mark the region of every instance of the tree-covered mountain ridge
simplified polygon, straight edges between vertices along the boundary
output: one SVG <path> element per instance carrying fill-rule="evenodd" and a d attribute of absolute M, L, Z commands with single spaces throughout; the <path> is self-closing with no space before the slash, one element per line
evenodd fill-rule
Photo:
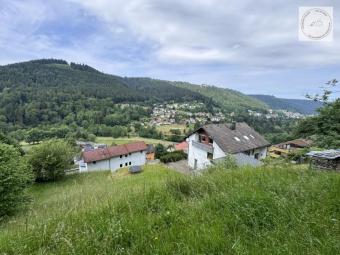
<path fill-rule="evenodd" d="M 315 114 L 317 109 L 323 106 L 322 102 L 315 101 L 307 99 L 294 99 L 278 98 L 274 96 L 268 95 L 248 95 L 259 100 L 263 102 L 268 105 L 271 109 L 278 110 L 285 110 L 289 111 L 296 112 L 307 115 Z"/>

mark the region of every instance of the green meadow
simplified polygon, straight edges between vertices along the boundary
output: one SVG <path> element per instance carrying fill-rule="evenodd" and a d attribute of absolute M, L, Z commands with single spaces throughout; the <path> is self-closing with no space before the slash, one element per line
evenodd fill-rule
<path fill-rule="evenodd" d="M 152 144 L 156 145 L 156 144 L 160 143 L 166 146 L 167 146 L 174 143 L 173 142 L 162 140 L 155 139 L 149 138 L 145 138 L 137 136 L 132 136 L 134 137 L 122 137 L 118 138 L 108 137 L 98 137 L 96 138 L 96 142 L 99 143 L 106 144 L 110 146 L 113 143 L 118 145 L 123 144 L 140 141 L 143 141 L 148 144 Z"/>
<path fill-rule="evenodd" d="M 109 172 L 92 173 L 69 176 L 63 181 L 46 184 L 35 184 L 30 191 L 32 201 L 25 210 L 0 225 L 0 254 L 236 254 L 340 254 L 340 174 L 333 172 L 324 172 L 312 171 L 302 167 L 272 167 L 231 169 L 213 168 L 199 176 L 184 176 L 162 165 L 146 165 L 142 174 L 130 175 L 125 169 L 113 175 Z"/>

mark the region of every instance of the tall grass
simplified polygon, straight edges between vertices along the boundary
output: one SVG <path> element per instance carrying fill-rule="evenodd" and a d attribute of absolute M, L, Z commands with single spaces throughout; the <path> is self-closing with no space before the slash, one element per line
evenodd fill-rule
<path fill-rule="evenodd" d="M 229 170 L 215 168 L 199 177 L 183 176 L 167 170 L 160 166 L 151 166 L 144 173 L 136 176 L 111 178 L 108 173 L 101 173 L 77 176 L 60 183 L 36 186 L 32 191 L 36 200 L 31 209 L 1 227 L 0 250 L 3 254 L 340 254 L 340 174 L 329 172 L 314 172 L 307 170 L 284 168 L 241 169 Z"/>

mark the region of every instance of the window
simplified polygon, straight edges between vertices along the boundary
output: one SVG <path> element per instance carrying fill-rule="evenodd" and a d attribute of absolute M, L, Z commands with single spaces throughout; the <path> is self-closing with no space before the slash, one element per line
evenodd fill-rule
<path fill-rule="evenodd" d="M 209 137 L 209 143 L 212 144 L 213 143 L 213 139 Z"/>
<path fill-rule="evenodd" d="M 122 155 L 120 155 L 120 158 L 122 158 Z"/>
<path fill-rule="evenodd" d="M 131 162 L 129 162 L 129 165 L 131 165 Z"/>
<path fill-rule="evenodd" d="M 208 152 L 207 154 L 207 158 L 211 160 L 212 158 L 213 160 L 213 154 Z"/>
<path fill-rule="evenodd" d="M 123 167 L 123 164 L 120 164 L 120 167 Z"/>
<path fill-rule="evenodd" d="M 140 153 L 143 153 L 143 151 L 140 151 Z"/>
<path fill-rule="evenodd" d="M 127 153 L 125 156 L 126 157 L 128 157 Z"/>
<path fill-rule="evenodd" d="M 240 142 L 240 139 L 238 137 L 234 137 L 235 140 L 239 142 Z"/>
<path fill-rule="evenodd" d="M 199 135 L 199 142 L 202 142 L 206 141 L 206 137 L 203 135 Z"/>
<path fill-rule="evenodd" d="M 128 163 L 126 161 L 125 166 L 128 166 Z"/>
<path fill-rule="evenodd" d="M 131 153 L 128 154 L 131 155 Z"/>
<path fill-rule="evenodd" d="M 94 164 L 96 164 L 96 161 L 91 162 Z"/>
<path fill-rule="evenodd" d="M 250 137 L 254 139 L 256 138 L 251 134 L 250 133 Z"/>
<path fill-rule="evenodd" d="M 249 140 L 249 138 L 248 137 L 244 135 L 243 137 L 247 140 Z"/>

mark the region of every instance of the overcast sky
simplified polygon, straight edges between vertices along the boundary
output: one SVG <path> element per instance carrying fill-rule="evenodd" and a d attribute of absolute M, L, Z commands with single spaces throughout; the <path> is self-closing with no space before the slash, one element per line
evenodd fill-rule
<path fill-rule="evenodd" d="M 0 65 L 40 58 L 57 58 L 90 65 L 104 72 L 124 76 L 144 76 L 161 79 L 187 81 L 199 84 L 206 84 L 235 89 L 248 94 L 266 94 L 292 98 L 303 98 L 307 92 L 316 92 L 318 87 L 328 80 L 335 78 L 340 79 L 340 43 L 338 39 L 340 31 L 340 1 L 259 0 L 255 1 L 247 0 L 60 0 L 56 1 L 48 0 L 0 0 Z M 333 6 L 334 18 L 334 42 L 299 42 L 298 37 L 298 6 Z"/>

